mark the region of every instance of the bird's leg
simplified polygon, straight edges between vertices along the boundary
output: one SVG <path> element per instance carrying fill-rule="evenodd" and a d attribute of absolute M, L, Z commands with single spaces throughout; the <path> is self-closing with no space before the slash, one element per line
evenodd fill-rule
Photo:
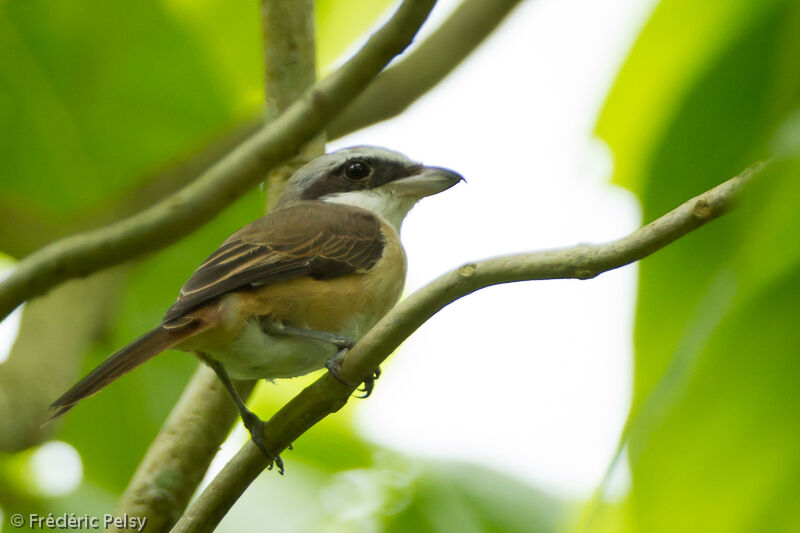
<path fill-rule="evenodd" d="M 279 455 L 274 456 L 267 450 L 263 435 L 265 424 L 257 415 L 247 408 L 235 388 L 231 379 L 221 363 L 202 354 L 201 356 L 208 365 L 214 370 L 218 377 L 232 397 L 240 413 L 243 423 L 248 430 L 253 441 L 264 454 L 271 462 L 268 468 L 272 469 L 272 461 L 276 465 L 280 474 L 284 475 L 284 463 Z"/>
<path fill-rule="evenodd" d="M 336 379 L 347 386 L 354 386 L 357 384 L 349 383 L 340 376 L 341 362 L 346 352 L 355 345 L 355 341 L 349 337 L 328 332 L 304 328 L 298 328 L 285 325 L 279 322 L 264 318 L 260 322 L 262 330 L 266 333 L 277 335 L 293 335 L 306 337 L 332 344 L 339 349 L 336 354 L 325 362 L 325 366 Z M 372 392 L 375 380 L 379 377 L 381 372 L 378 366 L 370 376 L 363 381 L 364 388 L 359 390 L 365 394 L 358 398 L 367 398 Z"/>
<path fill-rule="evenodd" d="M 328 343 L 333 345 L 341 350 L 351 348 L 355 345 L 355 341 L 351 338 L 346 336 L 324 331 L 315 330 L 306 328 L 299 328 L 285 325 L 281 323 L 267 319 L 262 319 L 260 323 L 262 330 L 266 333 L 276 335 L 290 335 L 306 337 Z"/>
<path fill-rule="evenodd" d="M 325 362 L 325 366 L 334 378 L 343 384 L 350 386 L 356 386 L 357 384 L 351 383 L 343 378 L 340 373 L 341 369 L 341 363 L 345 354 L 348 349 L 343 349 Z M 363 389 L 357 389 L 365 394 L 361 396 L 356 396 L 363 399 L 370 396 L 374 387 L 374 382 L 380 377 L 381 373 L 380 367 L 376 367 L 374 371 L 368 377 L 363 380 Z"/>

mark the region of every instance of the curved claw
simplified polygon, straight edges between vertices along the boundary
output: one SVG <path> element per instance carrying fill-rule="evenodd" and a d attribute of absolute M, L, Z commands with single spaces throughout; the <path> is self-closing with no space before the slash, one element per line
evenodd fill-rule
<path fill-rule="evenodd" d="M 376 380 L 380 378 L 381 372 L 380 367 L 376 367 L 371 376 L 366 378 L 363 383 L 363 388 L 358 388 L 359 391 L 365 393 L 362 395 L 357 397 L 361 399 L 364 399 L 370 396 L 374 388 L 374 384 Z"/>
<path fill-rule="evenodd" d="M 280 455 L 273 458 L 269 456 L 271 460 L 266 468 L 271 471 L 273 468 L 273 464 L 277 467 L 279 475 L 284 475 L 285 470 L 284 467 L 284 463 Z M 264 451 L 262 448 L 262 452 Z"/>
<path fill-rule="evenodd" d="M 355 386 L 357 385 L 346 380 L 340 375 L 341 367 L 340 363 L 346 350 L 343 349 L 325 362 L 325 366 L 334 378 L 342 384 L 350 386 Z M 366 398 L 370 396 L 374 388 L 374 382 L 381 376 L 381 368 L 377 366 L 370 376 L 364 379 L 363 384 L 363 388 L 358 388 L 357 390 L 364 393 L 363 395 L 355 395 L 359 398 Z"/>

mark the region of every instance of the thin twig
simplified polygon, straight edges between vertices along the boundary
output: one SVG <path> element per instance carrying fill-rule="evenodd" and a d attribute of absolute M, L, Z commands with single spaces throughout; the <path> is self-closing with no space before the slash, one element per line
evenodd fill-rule
<path fill-rule="evenodd" d="M 690 232 L 729 211 L 745 182 L 763 166 L 756 165 L 734 178 L 692 199 L 665 215 L 621 239 L 600 245 L 582 245 L 556 250 L 508 256 L 464 265 L 442 276 L 405 299 L 373 327 L 346 356 L 341 369 L 341 377 L 355 383 L 368 374 L 421 325 L 437 312 L 454 301 L 480 289 L 497 284 L 530 280 L 561 279 L 588 279 L 644 258 Z M 267 465 L 264 455 L 250 440 L 223 469 L 201 494 L 172 530 L 181 533 L 211 531 L 250 484 Z M 268 450 L 275 456 L 316 423 L 345 404 L 353 390 L 326 373 L 294 398 L 272 417 L 266 425 L 264 436 Z"/>
<path fill-rule="evenodd" d="M 378 122 L 397 116 L 446 77 L 500 25 L 521 0 L 464 0 L 438 28 L 403 59 L 381 73 L 327 128 L 329 139 L 335 139 Z"/>
<path fill-rule="evenodd" d="M 406 48 L 433 7 L 435 0 L 405 0 L 391 19 L 373 35 L 361 50 L 343 66 L 318 84 L 273 121 L 267 124 L 208 170 L 194 182 L 152 207 L 127 219 L 100 229 L 69 237 L 48 245 L 20 261 L 14 272 L 0 287 L 0 320 L 26 300 L 42 293 L 69 279 L 81 277 L 163 247 L 198 229 L 247 190 L 259 182 L 270 169 L 293 155 L 324 128 L 377 74 L 391 59 Z"/>

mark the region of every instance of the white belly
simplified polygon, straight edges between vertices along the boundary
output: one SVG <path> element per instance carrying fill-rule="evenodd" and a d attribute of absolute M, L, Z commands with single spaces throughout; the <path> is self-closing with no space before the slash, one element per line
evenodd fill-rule
<path fill-rule="evenodd" d="M 250 320 L 239 336 L 233 341 L 217 348 L 206 352 L 210 357 L 222 363 L 231 377 L 239 379 L 254 379 L 263 378 L 267 379 L 296 377 L 323 368 L 325 362 L 337 353 L 338 348 L 329 343 L 292 334 L 266 334 L 257 320 Z M 373 320 L 366 320 L 357 316 L 343 331 L 332 332 L 358 340 L 372 325 Z"/>

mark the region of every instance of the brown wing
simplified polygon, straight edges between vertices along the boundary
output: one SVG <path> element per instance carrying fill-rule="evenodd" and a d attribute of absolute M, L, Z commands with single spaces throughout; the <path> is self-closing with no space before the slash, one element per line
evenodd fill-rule
<path fill-rule="evenodd" d="M 279 209 L 250 224 L 227 239 L 193 274 L 182 288 L 178 299 L 168 310 L 163 321 L 169 322 L 204 303 L 233 290 L 266 285 L 282 280 L 308 275 L 320 279 L 329 278 L 367 270 L 379 260 L 383 252 L 384 239 L 378 219 L 367 212 L 344 206 L 315 201 L 301 203 Z"/>

